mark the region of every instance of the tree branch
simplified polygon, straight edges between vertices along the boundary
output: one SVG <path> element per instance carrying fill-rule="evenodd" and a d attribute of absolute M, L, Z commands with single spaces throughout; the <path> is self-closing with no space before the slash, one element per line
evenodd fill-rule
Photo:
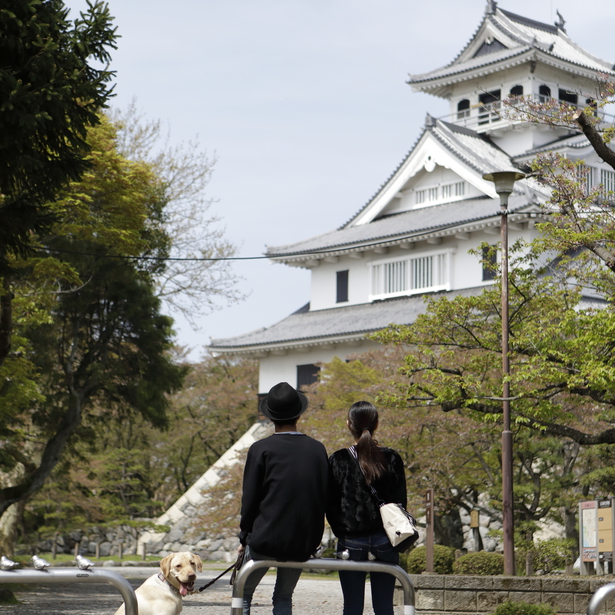
<path fill-rule="evenodd" d="M 574 113 L 573 118 L 577 123 L 589 141 L 596 152 L 600 157 L 605 162 L 615 169 L 615 152 L 609 148 L 598 131 L 595 126 L 582 109 L 579 109 Z"/>

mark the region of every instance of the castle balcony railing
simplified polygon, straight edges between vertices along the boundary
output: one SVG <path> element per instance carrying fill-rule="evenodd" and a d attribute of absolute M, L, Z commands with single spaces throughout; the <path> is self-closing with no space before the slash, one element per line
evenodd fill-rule
<path fill-rule="evenodd" d="M 520 124 L 531 120 L 532 115 L 537 121 L 555 119 L 559 113 L 559 105 L 554 105 L 553 101 L 565 103 L 572 107 L 583 109 L 588 113 L 588 109 L 599 117 L 601 128 L 615 125 L 615 115 L 608 113 L 602 108 L 595 108 L 591 101 L 584 105 L 575 105 L 569 102 L 562 101 L 546 96 L 534 94 L 505 100 L 496 100 L 489 103 L 479 103 L 437 119 L 481 133 L 494 130 L 515 124 Z M 528 102 L 537 103 L 545 107 L 539 108 L 531 106 Z"/>

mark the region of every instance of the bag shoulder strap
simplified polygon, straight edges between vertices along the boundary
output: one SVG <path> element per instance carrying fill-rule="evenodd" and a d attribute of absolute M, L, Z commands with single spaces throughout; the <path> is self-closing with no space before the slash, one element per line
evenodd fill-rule
<path fill-rule="evenodd" d="M 373 485 L 368 482 L 366 478 L 363 470 L 358 459 L 358 455 L 355 446 L 349 446 L 348 450 L 351 456 L 354 458 L 366 481 L 366 483 L 369 488 L 371 492 L 377 500 L 379 506 L 383 506 L 384 502 L 379 496 L 376 490 Z"/>

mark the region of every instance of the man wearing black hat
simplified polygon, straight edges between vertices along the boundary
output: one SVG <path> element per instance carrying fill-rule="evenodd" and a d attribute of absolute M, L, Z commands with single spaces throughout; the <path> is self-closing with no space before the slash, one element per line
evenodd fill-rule
<path fill-rule="evenodd" d="M 325 448 L 322 443 L 297 431 L 297 420 L 308 407 L 307 397 L 284 381 L 274 386 L 260 404 L 261 412 L 274 423 L 276 433 L 253 444 L 249 449 L 244 472 L 240 530 L 241 550 L 247 547 L 246 556 L 251 558 L 284 561 L 306 561 L 315 552 L 321 541 L 324 529 L 328 470 L 328 460 Z M 292 615 L 292 594 L 301 573 L 300 569 L 278 568 L 273 598 L 273 615 Z M 249 615 L 253 592 L 267 570 L 261 569 L 256 571 L 247 579 L 244 590 L 244 615 Z"/>

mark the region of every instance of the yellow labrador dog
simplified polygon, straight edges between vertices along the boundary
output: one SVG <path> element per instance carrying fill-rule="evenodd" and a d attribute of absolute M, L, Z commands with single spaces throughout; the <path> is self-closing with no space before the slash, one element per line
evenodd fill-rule
<path fill-rule="evenodd" d="M 190 552 L 177 552 L 163 558 L 160 563 L 160 572 L 148 578 L 135 592 L 137 598 L 139 615 L 179 615 L 182 610 L 182 598 L 194 591 L 194 585 L 197 571 L 202 571 L 202 561 L 200 557 Z M 125 615 L 125 606 L 123 605 L 116 611 L 115 615 Z"/>

